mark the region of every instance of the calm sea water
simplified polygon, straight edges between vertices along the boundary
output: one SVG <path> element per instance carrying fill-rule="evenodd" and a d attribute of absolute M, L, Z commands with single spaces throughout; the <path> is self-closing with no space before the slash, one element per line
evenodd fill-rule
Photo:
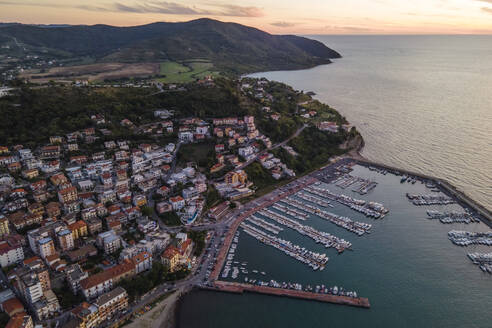
<path fill-rule="evenodd" d="M 338 256 L 333 250 L 323 250 L 309 239 L 287 230 L 279 235 L 311 249 L 326 251 L 330 259 L 324 272 L 316 272 L 272 248 L 261 245 L 245 234 L 241 234 L 237 260 L 248 261 L 248 268 L 268 272 L 265 278 L 305 283 L 343 286 L 369 298 L 372 306 L 370 310 L 254 294 L 236 295 L 207 292 L 195 292 L 185 297 L 178 315 L 181 327 L 410 327 L 492 327 L 492 276 L 483 273 L 466 258 L 466 253 L 478 250 L 491 252 L 491 248 L 474 246 L 465 248 L 452 245 L 446 234 L 451 229 L 489 230 L 485 225 L 445 225 L 425 219 L 425 210 L 432 207 L 415 207 L 405 199 L 405 192 L 424 192 L 424 185 L 401 185 L 397 176 L 383 176 L 358 167 L 357 174 L 374 178 L 380 183 L 370 195 L 356 197 L 382 202 L 392 211 L 384 220 L 373 221 L 345 207 L 337 206 L 331 211 L 373 224 L 373 231 L 369 236 L 359 237 L 320 219 L 312 218 L 305 223 L 352 241 L 354 250 Z M 254 75 L 284 82 L 298 89 L 316 92 L 318 99 L 333 106 L 358 127 L 367 142 L 362 155 L 374 160 L 446 179 L 492 210 L 492 36 L 313 36 L 345 56 L 332 64 L 301 71 L 260 73 Z"/>
<path fill-rule="evenodd" d="M 466 257 L 466 252 L 491 250 L 488 246 L 457 247 L 447 239 L 447 232 L 452 229 L 463 229 L 471 231 L 485 231 L 490 229 L 483 224 L 464 225 L 460 224 L 446 225 L 425 218 L 427 209 L 454 210 L 460 207 L 456 205 L 441 207 L 418 207 L 411 204 L 405 197 L 406 192 L 416 193 L 429 192 L 422 184 L 399 184 L 399 177 L 392 175 L 384 176 L 362 167 L 356 167 L 353 174 L 373 179 L 379 183 L 375 190 L 364 196 L 331 185 L 330 190 L 347 194 L 364 199 L 383 202 L 391 211 L 383 220 L 372 220 L 346 207 L 337 204 L 329 211 L 373 224 L 372 234 L 359 237 L 315 216 L 311 217 L 303 223 L 352 241 L 353 249 L 338 256 L 334 249 L 326 249 L 294 231 L 286 228 L 279 236 L 312 250 L 326 253 L 330 259 L 324 271 L 315 271 L 275 249 L 261 244 L 241 231 L 235 261 L 248 261 L 249 278 L 297 282 L 314 285 L 319 284 L 343 286 L 347 290 L 356 290 L 359 295 L 369 298 L 372 306 L 370 310 L 301 300 L 252 294 L 237 295 L 201 291 L 192 293 L 184 297 L 178 316 L 181 327 L 357 327 L 471 327 L 490 328 L 492 324 L 492 276 L 483 272 Z M 252 274 L 253 269 L 266 272 L 266 276 Z M 238 281 L 244 280 L 244 275 L 240 275 Z"/>
<path fill-rule="evenodd" d="M 492 36 L 311 36 L 340 52 L 343 57 L 332 64 L 321 66 L 308 70 L 259 73 L 254 75 L 284 82 L 300 90 L 314 91 L 319 99 L 337 109 L 360 130 L 366 142 L 363 155 L 373 160 L 446 179 L 492 211 Z"/>

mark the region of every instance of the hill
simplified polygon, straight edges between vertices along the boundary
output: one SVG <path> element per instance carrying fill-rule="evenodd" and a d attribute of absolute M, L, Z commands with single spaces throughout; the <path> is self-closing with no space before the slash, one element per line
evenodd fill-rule
<path fill-rule="evenodd" d="M 292 35 L 273 35 L 257 29 L 234 23 L 227 23 L 209 19 L 200 19 L 187 22 L 173 23 L 162 22 L 139 26 L 127 27 L 118 27 L 105 25 L 83 26 L 51 26 L 47 28 L 42 26 L 18 24 L 0 25 L 0 45 L 10 44 L 11 54 L 18 57 L 25 56 L 27 52 L 44 56 L 51 56 L 60 60 L 71 60 L 71 64 L 77 64 L 77 58 L 92 63 L 156 63 L 169 61 L 180 63 L 195 60 L 206 60 L 212 63 L 216 70 L 240 74 L 265 70 L 276 70 L 299 69 L 330 63 L 330 59 L 341 57 L 338 53 L 320 42 L 306 38 Z"/>

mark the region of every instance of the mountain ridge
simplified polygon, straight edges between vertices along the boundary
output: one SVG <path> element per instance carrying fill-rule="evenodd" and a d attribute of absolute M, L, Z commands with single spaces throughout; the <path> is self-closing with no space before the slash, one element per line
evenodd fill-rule
<path fill-rule="evenodd" d="M 206 18 L 201 18 L 185 22 L 157 22 L 144 25 L 121 27 L 101 24 L 93 25 L 47 26 L 16 24 L 0 24 L 0 45 L 13 40 L 36 51 L 47 53 L 54 53 L 64 58 L 91 56 L 95 62 L 120 62 L 135 63 L 139 62 L 182 61 L 200 58 L 209 60 L 220 70 L 238 73 L 245 73 L 263 70 L 296 69 L 312 67 L 317 65 L 330 63 L 331 59 L 341 57 L 339 53 L 318 41 L 294 35 L 273 35 L 255 28 L 235 23 L 223 22 Z"/>

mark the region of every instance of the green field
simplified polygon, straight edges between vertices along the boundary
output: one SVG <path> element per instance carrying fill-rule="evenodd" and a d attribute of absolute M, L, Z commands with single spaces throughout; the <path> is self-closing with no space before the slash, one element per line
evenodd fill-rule
<path fill-rule="evenodd" d="M 187 83 L 204 77 L 208 75 L 216 75 L 219 73 L 213 70 L 213 65 L 211 62 L 203 60 L 195 60 L 192 61 L 180 63 L 168 61 L 160 64 L 160 73 L 162 77 L 158 79 L 160 82 L 167 83 Z"/>

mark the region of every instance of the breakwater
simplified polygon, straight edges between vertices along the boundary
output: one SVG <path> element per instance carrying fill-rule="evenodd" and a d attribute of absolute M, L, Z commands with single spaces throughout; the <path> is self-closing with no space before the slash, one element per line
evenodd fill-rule
<path fill-rule="evenodd" d="M 432 182 L 450 196 L 456 200 L 458 204 L 475 212 L 479 215 L 483 222 L 492 228 L 492 212 L 488 210 L 483 206 L 472 199 L 464 193 L 449 183 L 448 181 L 423 174 L 399 168 L 384 164 L 371 161 L 366 159 L 359 155 L 352 159 L 359 164 L 368 167 L 378 167 L 394 173 L 414 176 L 427 181 Z"/>
<path fill-rule="evenodd" d="M 241 294 L 245 292 L 251 292 L 270 295 L 296 298 L 344 305 L 366 308 L 370 308 L 370 304 L 368 298 L 358 297 L 353 297 L 318 293 L 296 290 L 282 288 L 278 288 L 266 286 L 259 286 L 241 283 L 218 281 L 214 281 L 214 288 L 206 288 L 211 290 L 228 292 Z"/>

